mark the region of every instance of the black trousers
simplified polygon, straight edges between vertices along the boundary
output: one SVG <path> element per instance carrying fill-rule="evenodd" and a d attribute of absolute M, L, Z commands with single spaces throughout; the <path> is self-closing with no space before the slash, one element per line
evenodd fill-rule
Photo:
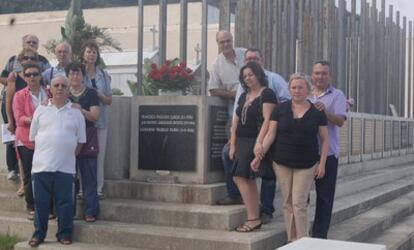
<path fill-rule="evenodd" d="M 24 146 L 19 146 L 17 147 L 24 170 L 24 186 L 25 196 L 26 206 L 27 210 L 31 211 L 34 210 L 34 201 L 32 187 L 32 180 L 31 175 L 32 165 L 34 150 L 32 150 Z"/>
<path fill-rule="evenodd" d="M 316 199 L 316 205 L 315 216 L 312 231 L 312 237 L 318 238 L 322 238 L 326 239 L 331 221 L 332 211 L 334 200 L 336 183 L 337 177 L 338 163 L 338 159 L 333 155 L 327 157 L 325 169 L 325 176 L 321 179 L 316 180 L 315 182 L 317 198 Z"/>

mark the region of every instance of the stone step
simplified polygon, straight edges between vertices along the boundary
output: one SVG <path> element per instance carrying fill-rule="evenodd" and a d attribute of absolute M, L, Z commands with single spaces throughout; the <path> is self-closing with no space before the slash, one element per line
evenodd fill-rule
<path fill-rule="evenodd" d="M 70 250 L 114 250 L 114 247 L 109 247 L 104 245 L 90 244 L 78 242 L 75 242 L 71 245 L 67 245 L 63 246 L 61 243 L 50 241 L 46 241 L 39 246 L 35 249 L 42 250 L 63 250 L 61 249 Z M 33 249 L 33 248 L 29 246 L 27 241 L 23 241 L 25 242 L 21 242 L 17 243 L 14 247 L 14 250 L 22 250 Z M 144 250 L 144 249 L 120 247 L 118 246 L 117 245 L 116 250 Z"/>
<path fill-rule="evenodd" d="M 382 233 L 386 229 L 390 227 L 404 218 L 414 212 L 414 191 L 409 193 L 391 201 L 385 203 L 335 225 L 330 231 L 328 237 L 332 239 L 350 241 L 363 242 Z"/>
<path fill-rule="evenodd" d="M 73 238 L 74 242 L 80 242 L 88 244 L 95 244 L 104 245 L 113 249 L 138 247 L 148 249 L 212 250 L 210 249 L 221 250 L 270 250 L 282 245 L 285 240 L 283 222 L 275 222 L 271 224 L 265 225 L 259 230 L 247 234 L 243 233 L 213 230 L 207 230 L 138 224 L 102 221 L 98 221 L 94 223 L 86 223 L 82 221 L 75 221 L 75 228 Z M 29 239 L 33 229 L 33 222 L 27 220 L 18 213 L 8 212 L 0 212 L 0 233 L 7 233 L 24 238 Z M 55 241 L 53 236 L 56 232 L 56 221 L 49 222 L 48 241 Z"/>
<path fill-rule="evenodd" d="M 247 234 L 243 234 L 232 231 L 232 232 L 221 230 L 209 230 L 151 225 L 134 223 L 114 222 L 101 220 L 92 224 L 88 224 L 82 221 L 75 221 L 75 231 L 74 240 L 86 243 L 90 243 L 117 247 L 138 247 L 152 249 L 200 249 L 273 249 L 284 244 L 285 240 L 284 224 L 281 217 L 277 217 L 269 224 L 263 226 L 259 231 Z M 398 180 L 393 183 L 382 185 L 370 190 L 364 190 L 359 193 L 341 198 L 336 201 L 336 205 L 333 216 L 333 220 L 341 221 L 365 211 L 379 204 L 383 204 L 392 199 L 408 192 L 412 189 L 412 181 L 408 180 Z M 26 215 L 22 213 L 4 212 L 0 212 L 0 233 L 7 233 L 16 234 L 21 237 L 26 237 L 30 236 L 33 229 L 32 223 L 23 217 Z M 49 235 L 53 236 L 56 229 L 55 220 L 50 223 L 50 230 Z M 147 216 L 149 215 L 130 215 L 130 221 L 134 220 L 133 217 Z M 336 230 L 342 224 L 332 225 L 332 231 Z M 120 211 L 119 213 L 125 214 L 128 219 L 126 212 Z M 394 204 L 395 207 L 402 207 Z M 171 205 L 166 203 L 165 206 Z M 52 237 L 51 241 L 55 241 Z"/>
<path fill-rule="evenodd" d="M 224 183 L 207 184 L 203 185 L 191 184 L 171 184 L 153 183 L 124 180 L 105 180 L 105 190 L 107 197 L 127 199 L 141 200 L 165 202 L 197 204 L 211 205 L 215 204 L 217 200 L 225 197 L 227 193 L 226 188 Z"/>
<path fill-rule="evenodd" d="M 414 247 L 414 215 L 411 215 L 405 218 L 400 222 L 389 228 L 379 236 L 371 239 L 366 242 L 376 244 L 382 244 L 387 246 L 387 250 L 412 250 Z"/>
<path fill-rule="evenodd" d="M 99 218 L 103 220 L 125 222 L 143 224 L 149 224 L 169 226 L 195 228 L 226 230 L 232 230 L 245 220 L 245 209 L 243 205 L 223 206 L 214 206 L 195 204 L 171 203 L 159 202 L 141 201 L 122 199 L 107 199 L 100 201 L 100 214 Z M 14 193 L 2 191 L 0 194 L 0 211 L 19 212 L 24 213 L 25 209 L 25 200 L 16 196 Z M 77 215 L 82 218 L 82 202 L 78 200 L 77 205 Z"/>
<path fill-rule="evenodd" d="M 128 199 L 115 199 L 110 198 L 101 201 L 101 215 L 99 219 L 112 221 L 180 227 L 225 230 L 231 230 L 244 221 L 245 215 L 245 211 L 244 206 L 214 206 L 195 204 L 172 203 L 145 201 L 140 201 Z M 413 187 L 411 180 L 398 180 L 388 184 L 383 184 L 379 185 L 373 189 L 365 189 L 358 192 L 359 197 L 356 201 L 353 195 L 347 195 L 350 197 L 337 197 L 335 202 L 332 223 L 337 223 L 356 215 L 378 205 L 411 191 Z M 13 193 L 12 192 L 0 192 L 0 210 L 5 211 L 25 211 L 25 204 L 24 199 L 18 197 Z M 281 198 L 279 193 L 275 200 L 275 217 L 281 216 Z M 351 188 L 355 185 L 355 181 L 351 180 L 346 186 L 347 182 L 337 184 L 340 186 Z M 81 202 L 78 202 L 78 215 L 82 215 L 81 211 Z M 399 171 L 408 171 L 401 168 Z M 387 173 L 382 173 L 382 175 L 387 175 Z M 363 178 L 360 182 L 365 182 Z M 377 174 L 373 174 L 378 178 Z"/>
<path fill-rule="evenodd" d="M 104 220 L 125 222 L 143 224 L 148 224 L 168 226 L 206 229 L 227 230 L 232 230 L 245 220 L 246 214 L 244 205 L 222 206 L 214 206 L 194 204 L 171 203 L 143 201 L 137 201 L 122 199 L 107 199 L 100 202 L 101 208 L 100 218 Z"/>
<path fill-rule="evenodd" d="M 414 163 L 414 156 L 413 152 L 408 154 L 397 156 L 384 158 L 380 159 L 368 160 L 361 162 L 345 164 L 340 164 L 338 171 L 338 177 L 340 178 L 344 176 L 351 176 L 363 174 L 375 170 L 397 166 L 408 165 Z"/>
<path fill-rule="evenodd" d="M 16 192 L 18 190 L 19 186 L 19 180 L 7 180 L 7 173 L 0 173 L 0 190 L 4 190 Z"/>

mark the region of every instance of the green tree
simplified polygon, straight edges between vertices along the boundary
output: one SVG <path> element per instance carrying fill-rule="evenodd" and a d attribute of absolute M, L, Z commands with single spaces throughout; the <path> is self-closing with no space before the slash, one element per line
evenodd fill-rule
<path fill-rule="evenodd" d="M 119 42 L 112 38 L 106 31 L 106 29 L 91 25 L 86 23 L 84 19 L 81 0 L 72 0 L 65 21 L 65 27 L 61 27 L 61 32 L 62 38 L 57 40 L 55 39 L 49 40 L 44 46 L 49 53 L 54 51 L 54 49 L 59 41 L 65 41 L 71 44 L 74 57 L 78 57 L 80 54 L 81 47 L 84 42 L 92 39 L 96 41 L 100 47 L 109 47 L 121 51 Z"/>

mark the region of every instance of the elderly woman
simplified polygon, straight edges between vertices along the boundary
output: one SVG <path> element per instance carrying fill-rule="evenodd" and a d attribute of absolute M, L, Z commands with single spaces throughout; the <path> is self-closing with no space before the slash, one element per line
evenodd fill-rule
<path fill-rule="evenodd" d="M 96 90 L 99 98 L 100 115 L 98 120 L 96 121 L 95 126 L 98 130 L 99 151 L 98 158 L 97 181 L 97 187 L 98 195 L 100 199 L 104 198 L 103 188 L 104 184 L 104 162 L 106 149 L 108 116 L 107 106 L 111 105 L 112 101 L 111 79 L 106 71 L 102 70 L 99 66 L 101 59 L 98 44 L 92 40 L 86 42 L 82 47 L 80 57 L 81 63 L 85 66 L 87 74 L 85 74 L 85 82 L 87 87 L 92 88 Z"/>
<path fill-rule="evenodd" d="M 240 191 L 243 200 L 247 210 L 247 221 L 235 229 L 239 232 L 249 232 L 260 228 L 262 223 L 259 217 L 259 198 L 255 178 L 264 176 L 266 169 L 271 167 L 270 161 L 263 160 L 260 171 L 253 172 L 249 165 L 254 157 L 254 149 L 261 148 L 261 144 L 268 128 L 270 115 L 277 102 L 276 97 L 273 91 L 267 87 L 267 80 L 264 71 L 258 63 L 254 62 L 249 62 L 241 68 L 239 79 L 246 92 L 241 95 L 237 105 L 236 114 L 233 119 L 231 135 L 229 156 L 234 162 L 232 173 L 234 181 Z"/>
<path fill-rule="evenodd" d="M 69 82 L 70 92 L 70 100 L 74 103 L 74 107 L 79 108 L 85 119 L 87 134 L 87 141 L 84 147 L 89 143 L 90 137 L 88 134 L 89 128 L 94 128 L 94 124 L 98 119 L 100 114 L 99 105 L 99 100 L 96 91 L 93 89 L 86 87 L 84 83 L 84 72 L 81 64 L 77 63 L 70 63 L 64 68 Z M 97 217 L 99 214 L 99 200 L 97 194 L 97 156 L 90 156 L 78 155 L 76 162 L 78 171 L 80 172 L 81 178 L 83 197 L 84 218 L 86 222 L 95 222 Z"/>
<path fill-rule="evenodd" d="M 272 153 L 273 165 L 281 191 L 283 199 L 283 212 L 286 226 L 288 243 L 308 235 L 307 202 L 308 197 L 314 178 L 318 179 L 323 177 L 325 172 L 325 166 L 329 144 L 328 140 L 327 119 L 325 114 L 319 110 L 307 99 L 311 91 L 311 85 L 310 78 L 303 74 L 293 74 L 290 78 L 288 86 L 292 99 L 279 105 L 273 112 L 270 120 L 269 129 L 263 141 L 263 152 L 267 152 L 273 143 L 274 145 Z M 256 169 L 259 164 L 261 156 L 255 158 L 251 164 L 252 169 Z M 318 144 L 318 137 L 321 142 Z"/>
<path fill-rule="evenodd" d="M 47 91 L 41 85 L 41 68 L 37 63 L 33 62 L 23 63 L 23 69 L 22 73 L 27 87 L 15 93 L 13 100 L 13 111 L 16 127 L 15 131 L 17 148 L 22 164 L 24 171 L 24 178 L 23 178 L 26 206 L 29 212 L 29 219 L 33 218 L 34 201 L 33 197 L 31 181 L 31 175 L 32 163 L 34 151 L 34 147 L 33 143 L 29 141 L 29 133 L 31 122 L 35 109 L 44 101 L 48 99 Z"/>
<path fill-rule="evenodd" d="M 4 106 L 8 124 L 8 129 L 11 133 L 15 133 L 16 127 L 12 107 L 12 103 L 14 94 L 27 86 L 24 76 L 23 71 L 18 72 L 11 72 L 7 80 L 6 94 L 5 99 Z M 17 58 L 19 65 L 23 65 L 32 62 L 38 62 L 38 55 L 36 51 L 31 48 L 25 48 L 18 54 Z M 24 175 L 25 175 L 21 161 L 19 165 L 20 181 L 20 187 L 16 193 L 19 197 L 24 195 Z M 10 162 L 15 161 L 12 154 L 17 155 L 14 149 L 15 145 L 12 144 L 8 146 L 7 153 L 8 160 L 12 161 Z M 31 211 L 33 210 L 32 206 L 27 208 Z M 29 220 L 33 215 L 32 211 L 30 216 Z M 28 195 L 30 198 L 31 194 Z"/>

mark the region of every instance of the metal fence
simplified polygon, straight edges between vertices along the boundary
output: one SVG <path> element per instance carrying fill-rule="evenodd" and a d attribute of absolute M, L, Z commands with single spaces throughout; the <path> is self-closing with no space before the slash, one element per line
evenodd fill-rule
<path fill-rule="evenodd" d="M 266 67 L 287 77 L 294 72 L 310 72 L 313 61 L 324 59 L 331 62 L 333 81 L 336 86 L 343 90 L 346 95 L 356 100 L 356 111 L 360 112 L 380 114 L 391 114 L 390 104 L 394 105 L 399 115 L 412 117 L 412 110 L 410 105 L 412 101 L 412 82 L 411 77 L 412 67 L 411 40 L 406 40 L 407 30 L 407 17 L 401 17 L 399 11 L 395 11 L 392 5 L 388 6 L 388 11 L 384 0 L 379 1 L 373 0 L 369 3 L 365 0 L 360 0 L 360 5 L 358 9 L 356 0 L 240 0 L 237 6 L 235 27 L 235 40 L 238 46 L 245 47 L 258 47 L 264 52 Z M 410 20 L 408 27 L 409 38 L 412 38 L 412 23 Z M 406 88 L 406 63 L 409 66 Z M 351 7 L 350 12 L 345 8 L 348 1 Z M 377 7 L 377 2 L 381 2 L 380 8 Z M 407 50 L 410 55 L 406 60 Z"/>

